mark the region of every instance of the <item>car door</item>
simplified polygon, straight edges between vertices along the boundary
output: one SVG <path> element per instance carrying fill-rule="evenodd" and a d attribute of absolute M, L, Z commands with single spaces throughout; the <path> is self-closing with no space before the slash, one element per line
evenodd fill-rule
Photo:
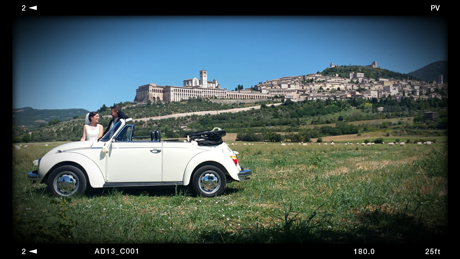
<path fill-rule="evenodd" d="M 112 183 L 120 183 L 124 182 L 128 183 L 139 182 L 161 182 L 162 180 L 163 155 L 161 142 L 143 141 L 131 141 L 129 127 L 125 127 L 121 133 L 116 137 L 112 143 L 109 151 L 107 154 L 107 159 L 106 170 L 107 182 Z"/>

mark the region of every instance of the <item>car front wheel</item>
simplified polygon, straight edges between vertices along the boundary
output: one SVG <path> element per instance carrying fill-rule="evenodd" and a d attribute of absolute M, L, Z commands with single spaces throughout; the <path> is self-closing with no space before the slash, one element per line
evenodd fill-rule
<path fill-rule="evenodd" d="M 65 165 L 57 168 L 52 172 L 48 178 L 47 184 L 50 192 L 59 197 L 66 197 L 71 196 L 75 194 L 82 194 L 85 192 L 87 185 L 87 181 L 85 176 L 83 172 L 78 168 L 74 166 L 70 165 Z"/>
<path fill-rule="evenodd" d="M 194 174 L 192 180 L 192 187 L 195 192 L 196 193 L 201 196 L 208 197 L 212 197 L 217 196 L 222 194 L 225 188 L 226 184 L 226 178 L 224 174 L 218 167 L 211 165 L 206 165 L 199 168 Z"/>

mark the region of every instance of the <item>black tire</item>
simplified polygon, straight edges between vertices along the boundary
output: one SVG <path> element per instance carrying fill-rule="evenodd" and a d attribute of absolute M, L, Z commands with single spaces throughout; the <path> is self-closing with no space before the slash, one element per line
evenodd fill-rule
<path fill-rule="evenodd" d="M 87 180 L 85 174 L 77 167 L 70 165 L 64 165 L 54 169 L 49 176 L 47 181 L 48 189 L 52 194 L 58 197 L 68 197 L 77 194 L 84 194 L 87 188 Z"/>
<path fill-rule="evenodd" d="M 200 196 L 207 197 L 213 197 L 218 196 L 222 194 L 225 188 L 226 184 L 226 179 L 225 175 L 222 170 L 215 166 L 211 165 L 206 165 L 201 167 L 193 174 L 192 181 L 192 187 L 195 193 Z"/>

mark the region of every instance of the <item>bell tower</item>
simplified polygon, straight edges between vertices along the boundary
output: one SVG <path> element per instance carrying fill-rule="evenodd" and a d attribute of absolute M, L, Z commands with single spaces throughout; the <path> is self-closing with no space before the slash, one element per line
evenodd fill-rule
<path fill-rule="evenodd" d="M 200 85 L 202 88 L 206 88 L 208 87 L 207 84 L 207 71 L 205 70 L 200 70 Z"/>

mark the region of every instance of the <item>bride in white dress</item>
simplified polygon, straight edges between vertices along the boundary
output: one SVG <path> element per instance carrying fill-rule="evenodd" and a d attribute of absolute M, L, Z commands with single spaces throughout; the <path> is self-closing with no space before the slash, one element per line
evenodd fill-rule
<path fill-rule="evenodd" d="M 99 114 L 96 112 L 91 112 L 86 115 L 85 122 L 85 124 L 83 128 L 83 137 L 82 135 L 81 141 L 89 141 L 93 142 L 97 141 L 101 136 L 102 138 L 103 130 L 103 126 L 99 124 L 98 125 L 99 118 Z"/>

